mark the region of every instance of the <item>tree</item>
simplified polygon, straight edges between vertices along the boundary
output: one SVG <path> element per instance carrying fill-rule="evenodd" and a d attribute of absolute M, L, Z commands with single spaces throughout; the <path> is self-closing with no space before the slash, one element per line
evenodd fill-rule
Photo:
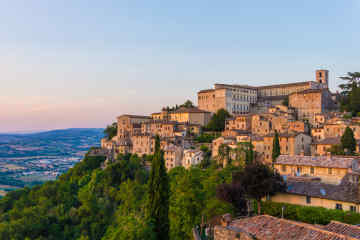
<path fill-rule="evenodd" d="M 281 192 L 285 190 L 286 185 L 283 181 L 282 177 L 275 171 L 266 165 L 258 162 L 254 162 L 253 164 L 247 165 L 243 171 L 233 176 L 233 182 L 236 183 L 241 184 L 243 187 L 245 195 L 249 198 L 255 199 L 257 201 L 258 209 L 258 214 L 261 214 L 261 199 L 267 195 L 273 195 L 277 192 Z"/>
<path fill-rule="evenodd" d="M 278 156 L 280 156 L 281 153 L 280 150 L 279 135 L 277 131 L 275 131 L 275 133 L 273 141 L 272 158 L 272 163 L 274 164 Z"/>
<path fill-rule="evenodd" d="M 115 121 L 113 124 L 109 125 L 105 128 L 104 133 L 107 138 L 108 139 L 110 140 L 111 139 L 115 136 L 117 135 L 117 124 Z"/>
<path fill-rule="evenodd" d="M 184 104 L 180 105 L 180 107 L 191 108 L 195 107 L 194 106 L 192 102 L 193 101 L 187 100 Z"/>
<path fill-rule="evenodd" d="M 218 185 L 218 186 L 216 190 L 216 195 L 218 199 L 229 203 L 233 205 L 235 209 L 237 214 L 244 215 L 246 212 L 246 205 L 247 205 L 243 187 L 241 183 L 237 182 L 233 182 L 229 184 L 226 183 Z"/>
<path fill-rule="evenodd" d="M 347 154 L 352 154 L 355 152 L 356 148 L 356 141 L 354 137 L 354 134 L 351 128 L 349 127 L 347 127 L 342 137 L 341 138 L 341 143 L 343 151 Z"/>
<path fill-rule="evenodd" d="M 157 235 L 157 239 L 161 240 L 165 240 L 169 239 L 169 218 L 168 214 L 169 210 L 169 182 L 165 166 L 164 158 L 163 153 L 160 148 L 160 139 L 157 135 L 155 143 L 155 151 L 153 160 L 151 168 L 150 176 L 148 185 L 148 189 L 149 195 L 147 207 L 147 216 L 150 221 L 154 224 L 154 230 Z"/>
<path fill-rule="evenodd" d="M 252 142 L 250 141 L 248 145 L 248 150 L 247 148 L 246 155 L 245 164 L 248 165 L 252 163 L 253 163 L 254 159 L 254 152 Z"/>
<path fill-rule="evenodd" d="M 218 131 L 220 132 L 224 130 L 225 128 L 225 122 L 227 118 L 231 117 L 231 115 L 224 109 L 219 109 L 212 117 L 210 121 L 206 127 L 207 130 L 214 131 Z"/>
<path fill-rule="evenodd" d="M 329 149 L 328 147 L 327 152 L 330 152 L 332 156 L 333 155 L 345 155 L 345 153 L 343 149 L 341 144 L 334 144 L 336 145 L 332 145 Z"/>
<path fill-rule="evenodd" d="M 289 98 L 287 95 L 286 98 L 282 101 L 282 105 L 287 106 L 289 106 Z"/>
<path fill-rule="evenodd" d="M 339 78 L 347 82 L 338 86 L 342 89 L 341 93 L 341 97 L 340 101 L 342 110 L 345 111 L 351 112 L 353 116 L 356 116 L 359 111 L 360 113 L 360 105 L 359 107 L 360 99 L 360 72 L 348 72 L 347 75 Z"/>

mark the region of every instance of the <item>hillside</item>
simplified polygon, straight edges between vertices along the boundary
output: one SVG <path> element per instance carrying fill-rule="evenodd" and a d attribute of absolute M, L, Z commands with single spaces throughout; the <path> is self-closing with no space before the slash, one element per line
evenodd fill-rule
<path fill-rule="evenodd" d="M 148 197 L 148 185 L 149 173 L 144 167 L 144 160 L 134 155 L 119 156 L 116 162 L 104 169 L 99 168 L 104 159 L 100 156 L 88 156 L 55 181 L 51 181 L 31 189 L 27 188 L 10 192 L 7 196 L 0 200 L 0 239 L 9 239 L 20 240 L 27 239 L 46 240 L 64 239 L 86 240 L 133 240 L 142 239 L 155 240 L 153 225 L 145 218 L 146 201 Z M 194 168 L 186 170 L 180 166 L 169 171 L 170 197 L 169 209 L 170 231 L 170 239 L 177 240 L 192 239 L 191 229 L 197 224 L 201 224 L 202 218 L 209 219 L 217 215 L 233 211 L 231 206 L 216 199 L 216 185 L 231 181 L 231 169 L 220 170 L 215 168 L 204 169 Z"/>
<path fill-rule="evenodd" d="M 83 157 L 90 147 L 99 145 L 100 140 L 103 136 L 103 129 L 64 129 L 37 133 L 25 134 L 0 134 L 0 196 L 6 191 L 29 185 L 32 185 L 46 181 L 55 179 L 60 174 L 66 171 Z"/>

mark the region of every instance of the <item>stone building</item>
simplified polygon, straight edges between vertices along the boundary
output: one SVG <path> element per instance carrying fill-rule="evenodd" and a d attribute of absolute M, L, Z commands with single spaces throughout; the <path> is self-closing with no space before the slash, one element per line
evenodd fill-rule
<path fill-rule="evenodd" d="M 165 165 L 168 171 L 175 167 L 181 166 L 182 162 L 183 154 L 183 148 L 180 146 L 179 146 L 172 144 L 167 144 L 167 145 L 163 147 L 164 155 Z"/>
<path fill-rule="evenodd" d="M 247 131 L 251 130 L 252 116 L 248 114 L 246 115 L 241 115 L 234 117 L 226 119 L 225 125 L 225 129 L 228 130 L 242 130 Z"/>
<path fill-rule="evenodd" d="M 134 135 L 130 137 L 132 146 L 132 150 L 131 152 L 132 154 L 136 154 L 139 156 L 143 156 L 144 154 L 146 155 L 153 154 L 155 150 L 155 139 L 152 135 L 148 134 L 140 134 L 138 135 Z"/>
<path fill-rule="evenodd" d="M 281 84 L 256 87 L 252 86 L 244 85 L 215 84 L 213 89 L 202 90 L 198 92 L 198 106 L 200 109 L 215 113 L 218 110 L 222 108 L 227 110 L 232 115 L 242 114 L 250 112 L 253 107 L 257 106 L 266 109 L 269 107 L 282 104 L 283 100 L 288 96 L 294 93 L 308 90 L 323 89 L 328 89 L 328 85 L 329 79 L 327 70 L 317 70 L 315 75 L 316 81 L 299 82 L 295 83 Z M 329 98 L 332 98 L 331 93 Z"/>
<path fill-rule="evenodd" d="M 312 141 L 312 139 L 310 136 L 303 133 L 286 133 L 284 134 L 279 134 L 280 151 L 282 155 L 283 154 L 293 156 L 302 154 L 306 155 L 310 155 L 311 151 L 310 145 Z M 272 163 L 272 158 L 273 142 L 275 134 L 271 134 L 264 136 L 264 159 L 266 163 Z"/>
<path fill-rule="evenodd" d="M 215 84 L 213 89 L 202 90 L 198 92 L 198 107 L 203 110 L 215 113 L 220 109 L 225 109 L 231 114 L 235 114 L 248 113 L 250 110 L 250 105 L 257 103 L 257 89 L 254 87 L 243 85 Z"/>
<path fill-rule="evenodd" d="M 147 122 L 151 121 L 151 117 L 145 116 L 131 115 L 125 114 L 127 115 L 122 115 L 117 118 L 117 122 L 118 130 L 117 136 L 122 137 L 127 137 L 131 135 L 141 134 L 141 124 Z"/>
<path fill-rule="evenodd" d="M 348 211 L 359 212 L 360 201 L 359 182 L 360 177 L 359 158 L 355 157 L 329 156 L 279 156 L 274 166 L 278 170 L 281 175 L 286 176 L 287 188 L 286 193 L 278 193 L 270 198 L 271 201 L 307 206 L 311 206 L 322 207 L 330 209 L 338 209 Z"/>
<path fill-rule="evenodd" d="M 295 109 L 297 114 L 298 119 L 303 120 L 308 120 L 311 124 L 315 124 L 315 117 L 319 114 L 324 113 L 328 111 L 336 109 L 336 106 L 331 97 L 331 92 L 327 89 L 309 89 L 302 91 L 293 93 L 289 95 L 289 106 Z"/>
<path fill-rule="evenodd" d="M 185 149 L 184 152 L 182 162 L 182 166 L 187 169 L 191 167 L 192 166 L 200 164 L 203 159 L 203 152 L 199 150 L 191 149 Z"/>
<path fill-rule="evenodd" d="M 170 119 L 171 121 L 175 121 L 181 123 L 197 124 L 203 126 L 207 125 L 209 122 L 211 118 L 211 113 L 207 111 L 201 110 L 198 108 L 193 107 L 191 108 L 182 107 L 177 110 L 169 113 Z"/>

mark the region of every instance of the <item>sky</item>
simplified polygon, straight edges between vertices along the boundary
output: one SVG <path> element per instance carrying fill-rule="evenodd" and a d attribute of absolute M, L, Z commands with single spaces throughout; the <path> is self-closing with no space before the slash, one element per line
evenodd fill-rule
<path fill-rule="evenodd" d="M 118 115 L 127 113 L 136 114 L 148 114 L 159 110 L 166 105 L 180 104 L 189 99 L 196 103 L 196 94 L 198 90 L 210 88 L 216 83 L 232 83 L 258 86 L 272 84 L 314 80 L 316 69 L 323 68 L 330 70 L 330 87 L 334 92 L 341 81 L 337 77 L 349 72 L 360 71 L 360 27 L 360 0 L 277 0 L 224 0 L 194 0 L 171 1 L 162 0 L 140 1 L 136 0 L 68 1 L 39 0 L 35 1 L 21 0 L 0 0 L 0 132 L 34 131 L 78 127 L 104 127 L 114 121 Z"/>

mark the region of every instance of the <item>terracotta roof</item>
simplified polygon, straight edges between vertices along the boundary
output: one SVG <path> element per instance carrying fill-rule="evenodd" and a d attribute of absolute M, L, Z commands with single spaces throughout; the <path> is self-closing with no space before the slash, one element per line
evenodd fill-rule
<path fill-rule="evenodd" d="M 303 94 L 314 93 L 318 93 L 323 92 L 323 89 L 308 89 L 301 91 L 292 93 L 289 95 L 296 94 Z"/>
<path fill-rule="evenodd" d="M 198 108 L 194 107 L 189 108 L 183 107 L 180 108 L 174 112 L 177 113 L 210 113 L 210 112 L 202 110 Z"/>
<path fill-rule="evenodd" d="M 341 138 L 339 137 L 336 137 L 332 138 L 326 138 L 315 142 L 314 144 L 319 145 L 323 144 L 328 145 L 333 145 L 340 144 L 341 142 Z"/>
<path fill-rule="evenodd" d="M 343 240 L 350 239 L 352 240 L 356 238 L 350 238 L 344 235 L 327 231 L 312 225 L 283 219 L 281 219 L 266 215 L 257 216 L 238 220 L 234 220 L 229 227 L 235 230 L 245 232 L 255 236 L 258 240 L 299 240 L 297 239 L 306 240 Z"/>
<path fill-rule="evenodd" d="M 306 85 L 310 85 L 308 84 L 315 81 L 306 81 L 304 82 L 299 82 L 291 83 L 279 84 L 273 85 L 261 86 L 257 88 L 259 89 L 274 88 L 282 87 L 297 86 Z"/>
<path fill-rule="evenodd" d="M 212 92 L 216 90 L 214 89 L 204 89 L 206 90 L 201 90 L 197 93 L 203 93 Z"/>
<path fill-rule="evenodd" d="M 353 225 L 351 225 L 335 221 L 331 221 L 329 224 L 322 228 L 328 231 L 337 233 L 352 237 L 358 239 L 360 239 L 360 227 Z"/>
<path fill-rule="evenodd" d="M 117 118 L 123 117 L 138 118 L 151 119 L 151 117 L 149 116 L 133 115 L 129 114 L 124 114 L 120 116 Z"/>
<path fill-rule="evenodd" d="M 259 135 L 251 135 L 251 140 L 254 141 L 263 141 L 264 139 L 264 137 Z"/>
<path fill-rule="evenodd" d="M 232 87 L 237 88 L 242 88 L 247 89 L 256 90 L 259 88 L 257 87 L 247 85 L 233 84 L 225 84 L 215 83 L 215 89 L 220 89 Z"/>
<path fill-rule="evenodd" d="M 360 202 L 359 196 L 359 192 L 357 184 L 353 184 L 349 182 L 348 177 L 345 177 L 339 185 L 327 184 L 322 182 L 312 181 L 297 181 L 292 179 L 287 181 L 287 188 L 286 192 L 292 194 L 307 196 L 338 201 L 349 202 L 358 204 Z"/>
<path fill-rule="evenodd" d="M 352 164 L 354 160 L 358 162 L 358 158 L 353 157 L 333 156 L 304 156 L 298 155 L 294 156 L 284 155 L 280 155 L 277 159 L 275 164 L 286 165 L 307 166 L 313 166 L 329 168 L 344 168 L 342 169 L 352 168 Z"/>

